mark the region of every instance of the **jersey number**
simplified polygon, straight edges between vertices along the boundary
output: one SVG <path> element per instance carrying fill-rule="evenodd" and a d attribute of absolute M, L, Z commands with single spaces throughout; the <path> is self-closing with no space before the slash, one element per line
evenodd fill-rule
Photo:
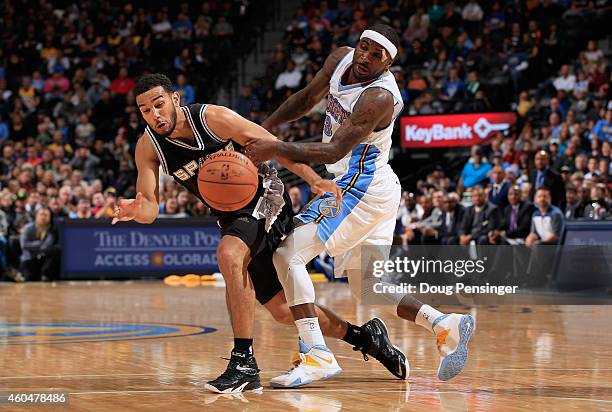
<path fill-rule="evenodd" d="M 324 126 L 323 130 L 325 135 L 330 136 L 332 135 L 332 128 L 331 119 L 330 115 L 326 115 L 326 120 L 325 118 Z"/>

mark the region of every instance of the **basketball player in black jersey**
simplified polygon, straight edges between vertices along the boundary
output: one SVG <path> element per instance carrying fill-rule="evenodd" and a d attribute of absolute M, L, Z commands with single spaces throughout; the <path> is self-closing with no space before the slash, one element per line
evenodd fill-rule
<path fill-rule="evenodd" d="M 280 322 L 292 325 L 292 318 L 272 262 L 272 256 L 280 241 L 293 229 L 291 203 L 275 170 L 264 163 L 259 165 L 260 185 L 255 198 L 241 210 L 229 213 L 211 209 L 218 219 L 222 237 L 217 250 L 218 265 L 226 283 L 226 298 L 234 335 L 234 347 L 227 370 L 216 379 L 207 383 L 206 387 L 214 392 L 234 393 L 246 390 L 260 390 L 259 371 L 252 350 L 253 339 L 254 303 L 255 298 Z M 121 199 L 115 211 L 113 222 L 133 220 L 142 223 L 151 223 L 157 218 L 159 207 L 159 167 L 205 203 L 198 190 L 197 178 L 199 168 L 207 156 L 222 150 L 236 150 L 257 139 L 277 139 L 264 129 L 222 106 L 195 104 L 180 107 L 180 94 L 173 92 L 170 80 L 164 74 L 146 74 L 138 80 L 135 91 L 137 103 L 147 126 L 136 147 L 137 193 L 135 199 Z M 405 378 L 405 371 L 397 370 L 399 354 L 386 337 L 372 332 L 368 322 L 361 327 L 352 325 L 350 337 L 345 332 L 347 323 L 325 308 L 316 307 L 317 315 L 321 321 L 321 328 L 326 335 L 347 341 L 380 361 L 397 377 Z M 279 159 L 280 163 L 304 179 L 315 193 L 322 194 L 331 192 L 340 200 L 339 189 L 334 182 L 320 178 L 308 165 Z"/>

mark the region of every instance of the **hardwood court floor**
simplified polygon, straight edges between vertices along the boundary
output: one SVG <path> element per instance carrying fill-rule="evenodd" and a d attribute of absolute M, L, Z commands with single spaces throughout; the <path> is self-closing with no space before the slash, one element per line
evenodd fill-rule
<path fill-rule="evenodd" d="M 478 308 L 472 312 L 477 318 L 477 328 L 470 349 L 470 360 L 464 373 L 449 383 L 439 382 L 435 376 L 438 359 L 434 339 L 418 326 L 383 315 L 395 343 L 408 354 L 412 371 L 408 381 L 395 380 L 373 358 L 366 362 L 344 342 L 328 341 L 345 371 L 337 378 L 299 390 L 276 390 L 266 387 L 262 394 L 249 393 L 235 396 L 211 394 L 203 389 L 204 381 L 215 377 L 225 368 L 231 344 L 231 334 L 224 303 L 224 289 L 219 287 L 173 288 L 159 282 L 103 282 L 68 284 L 0 284 L 0 385 L 0 391 L 64 391 L 70 394 L 69 406 L 42 408 L 48 410 L 93 411 L 199 411 L 203 410 L 326 411 L 519 411 L 612 410 L 612 353 L 610 349 L 612 306 L 550 306 Z M 45 326 L 32 333 L 6 333 L 7 324 L 39 324 L 44 322 L 59 333 L 54 338 L 64 339 L 62 323 L 179 324 L 215 327 L 217 332 L 177 337 L 130 340 L 45 342 Z M 266 386 L 270 378 L 288 368 L 290 355 L 297 345 L 294 328 L 277 324 L 259 307 L 256 316 L 256 354 Z M 373 316 L 372 309 L 354 306 L 345 284 L 319 284 L 316 289 L 320 302 L 330 306 L 351 321 L 361 324 Z M 25 407 L 0 405 L 0 411 L 23 411 Z M 132 332 L 117 332 L 120 338 Z"/>

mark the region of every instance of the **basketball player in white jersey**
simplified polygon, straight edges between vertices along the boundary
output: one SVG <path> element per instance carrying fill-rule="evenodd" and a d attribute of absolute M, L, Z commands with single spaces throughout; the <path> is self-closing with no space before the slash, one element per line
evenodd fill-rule
<path fill-rule="evenodd" d="M 274 256 L 274 263 L 300 334 L 300 352 L 291 371 L 271 380 L 274 387 L 296 387 L 333 376 L 342 370 L 325 344 L 314 309 L 315 293 L 305 265 L 324 250 L 334 257 L 336 274 L 347 274 L 353 295 L 358 301 L 371 289 L 370 285 L 361 285 L 361 246 L 371 246 L 376 259 L 385 259 L 384 247 L 392 244 L 396 215 L 400 202 L 401 185 L 388 163 L 394 121 L 403 108 L 401 95 L 393 75 L 389 69 L 397 54 L 399 39 L 397 33 L 387 25 L 377 24 L 363 32 L 356 48 L 343 47 L 336 50 L 326 59 L 323 67 L 306 87 L 290 97 L 262 125 L 270 131 L 276 126 L 299 118 L 308 113 L 323 97 L 328 96 L 322 143 L 290 143 L 278 141 L 259 141 L 247 146 L 245 153 L 256 161 L 279 156 L 297 161 L 325 163 L 329 172 L 336 176 L 335 182 L 342 188 L 343 203 L 340 209 L 330 196 L 315 199 L 297 218 L 302 223 L 281 243 Z M 467 345 L 476 324 L 470 315 L 450 314 L 446 315 L 408 295 L 387 295 L 394 305 L 397 316 L 417 323 L 436 335 L 441 358 L 438 373 L 439 380 L 449 380 L 461 372 L 467 359 Z M 379 320 L 380 328 L 386 332 L 385 324 Z"/>

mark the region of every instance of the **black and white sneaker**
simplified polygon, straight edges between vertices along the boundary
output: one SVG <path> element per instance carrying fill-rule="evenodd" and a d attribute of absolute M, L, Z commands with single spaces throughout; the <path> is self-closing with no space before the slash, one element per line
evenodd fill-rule
<path fill-rule="evenodd" d="M 245 391 L 261 391 L 263 388 L 260 382 L 258 369 L 255 357 L 253 355 L 236 351 L 232 351 L 227 368 L 219 377 L 214 380 L 210 381 L 205 384 L 205 388 L 215 393 L 233 394 Z"/>
<path fill-rule="evenodd" d="M 364 332 L 364 339 L 368 342 L 362 347 L 354 347 L 353 350 L 362 352 L 364 356 L 364 360 L 368 361 L 368 355 L 373 357 L 377 360 L 390 372 L 399 379 L 406 379 L 409 375 L 409 363 L 406 357 L 402 351 L 391 343 L 386 326 L 382 320 L 378 318 L 374 318 L 360 327 Z"/>

